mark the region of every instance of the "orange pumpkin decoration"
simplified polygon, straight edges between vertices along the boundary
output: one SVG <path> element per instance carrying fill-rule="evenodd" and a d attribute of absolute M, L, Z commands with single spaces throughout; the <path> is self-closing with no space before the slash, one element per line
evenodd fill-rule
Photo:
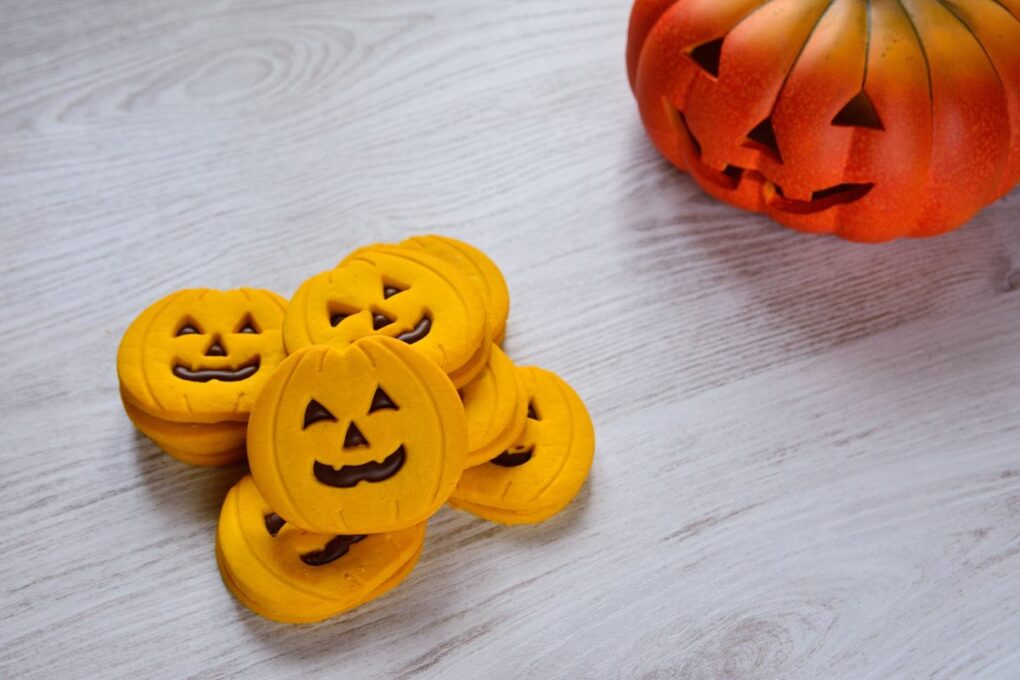
<path fill-rule="evenodd" d="M 1020 179 L 1020 0 L 636 0 L 631 17 L 627 54 L 629 75 L 645 127 L 653 143 L 675 165 L 688 172 L 711 195 L 742 208 L 762 212 L 785 225 L 805 232 L 832 233 L 850 240 L 877 242 L 905 236 L 931 236 L 954 229 L 990 202 L 1006 194 Z"/>

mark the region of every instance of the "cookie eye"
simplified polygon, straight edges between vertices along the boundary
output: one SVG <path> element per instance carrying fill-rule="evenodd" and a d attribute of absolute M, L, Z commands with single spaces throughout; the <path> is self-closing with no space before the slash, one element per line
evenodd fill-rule
<path fill-rule="evenodd" d="M 399 410 L 399 408 L 387 394 L 383 391 L 381 387 L 377 387 L 370 406 L 368 412 L 370 414 L 378 410 L 382 410 L 386 409 L 391 410 Z"/>
<path fill-rule="evenodd" d="M 236 332 L 239 333 L 256 334 L 260 333 L 253 320 L 250 315 L 244 318 Z"/>
<path fill-rule="evenodd" d="M 336 422 L 336 418 L 332 413 L 316 400 L 312 399 L 307 405 L 304 416 L 303 429 L 314 423 L 324 420 Z"/>
<path fill-rule="evenodd" d="M 179 328 L 174 337 L 179 337 L 185 335 L 195 334 L 199 334 L 202 332 L 191 322 L 187 322 Z"/>
<path fill-rule="evenodd" d="M 401 288 L 391 284 L 384 285 L 383 294 L 384 299 L 387 299 L 407 289 Z"/>
<path fill-rule="evenodd" d="M 345 319 L 350 316 L 357 314 L 360 310 L 349 305 L 334 301 L 329 304 L 327 311 L 329 315 L 329 319 L 331 327 L 336 327 Z"/>
<path fill-rule="evenodd" d="M 264 524 L 269 535 L 275 538 L 286 522 L 285 520 L 275 513 L 270 513 L 264 516 Z"/>
<path fill-rule="evenodd" d="M 534 405 L 533 401 L 529 401 L 527 414 L 527 418 L 537 421 L 541 420 L 540 416 L 538 415 Z"/>

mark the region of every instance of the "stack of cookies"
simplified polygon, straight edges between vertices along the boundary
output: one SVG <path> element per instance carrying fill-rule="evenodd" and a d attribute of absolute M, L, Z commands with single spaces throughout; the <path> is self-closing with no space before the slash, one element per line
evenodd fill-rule
<path fill-rule="evenodd" d="M 305 280 L 288 304 L 267 291 L 186 291 L 165 298 L 142 313 L 125 335 L 117 361 L 124 404 L 135 425 L 173 456 L 197 464 L 221 464 L 247 456 L 251 472 L 229 492 L 220 516 L 216 553 L 225 584 L 245 606 L 270 619 L 289 622 L 319 621 L 377 597 L 397 585 L 412 570 L 423 545 L 426 521 L 445 503 L 504 525 L 541 522 L 563 509 L 582 487 L 593 459 L 594 435 L 588 412 L 575 392 L 556 375 L 536 367 L 517 368 L 499 346 L 505 333 L 510 297 L 502 273 L 487 256 L 466 243 L 440 236 L 420 236 L 395 245 L 381 244 L 355 250 L 334 268 Z"/>
<path fill-rule="evenodd" d="M 287 301 L 272 291 L 241 288 L 229 291 L 191 289 L 174 292 L 145 309 L 126 331 L 118 350 L 118 373 L 123 406 L 135 426 L 166 452 L 184 462 L 199 465 L 222 465 L 244 459 L 248 416 L 257 393 L 277 365 L 286 357 L 280 333 Z"/>

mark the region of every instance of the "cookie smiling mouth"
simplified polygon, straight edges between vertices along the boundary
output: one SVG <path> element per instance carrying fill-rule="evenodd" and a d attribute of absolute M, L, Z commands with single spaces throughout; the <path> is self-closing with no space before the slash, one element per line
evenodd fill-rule
<path fill-rule="evenodd" d="M 423 315 L 417 324 L 410 330 L 396 336 L 396 339 L 400 340 L 408 344 L 413 344 L 425 338 L 430 332 L 432 324 L 432 319 L 427 315 Z"/>
<path fill-rule="evenodd" d="M 338 488 L 350 488 L 355 486 L 360 482 L 379 482 L 387 480 L 396 474 L 402 467 L 406 459 L 404 448 L 402 444 L 395 451 L 380 462 L 371 461 L 360 465 L 346 465 L 336 468 L 315 460 L 313 467 L 313 473 L 316 479 L 325 485 Z"/>
<path fill-rule="evenodd" d="M 260 359 L 256 358 L 236 369 L 202 369 L 192 370 L 180 364 L 174 364 L 172 371 L 174 376 L 185 380 L 202 383 L 217 380 L 227 382 L 233 382 L 247 379 L 254 375 L 260 368 Z"/>
<path fill-rule="evenodd" d="M 507 450 L 491 460 L 490 463 L 503 467 L 516 467 L 527 463 L 533 457 L 534 448 L 533 446 L 521 451 L 513 452 Z"/>

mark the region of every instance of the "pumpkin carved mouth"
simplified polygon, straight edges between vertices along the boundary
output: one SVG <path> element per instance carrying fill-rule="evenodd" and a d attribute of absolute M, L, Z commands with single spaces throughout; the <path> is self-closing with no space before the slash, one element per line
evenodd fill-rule
<path fill-rule="evenodd" d="M 352 488 L 362 481 L 374 483 L 384 481 L 394 476 L 404 465 L 406 459 L 405 446 L 401 445 L 381 462 L 372 461 L 357 465 L 345 465 L 338 468 L 320 462 L 316 460 L 313 465 L 313 474 L 318 481 L 328 486 L 339 488 Z"/>
<path fill-rule="evenodd" d="M 793 214 L 807 215 L 822 212 L 838 205 L 856 202 L 868 194 L 874 187 L 874 183 L 845 183 L 813 191 L 809 200 L 796 199 L 785 196 L 782 186 L 772 181 L 759 170 L 728 165 L 720 172 L 702 162 L 702 146 L 690 129 L 683 112 L 663 99 L 667 114 L 687 147 L 685 156 L 694 176 L 726 190 L 737 190 L 744 181 L 755 182 L 761 186 L 762 198 L 765 204 L 775 209 Z M 755 147 L 760 146 L 762 151 L 773 149 L 769 155 L 779 158 L 778 148 L 772 135 L 762 133 L 757 135 L 752 131 L 752 140 L 762 139 L 755 142 Z"/>
<path fill-rule="evenodd" d="M 174 365 L 172 371 L 174 376 L 184 380 L 203 383 L 215 380 L 226 382 L 234 382 L 248 379 L 258 371 L 260 366 L 260 359 L 257 357 L 235 369 L 207 369 L 203 368 L 191 369 L 179 363 Z"/>

